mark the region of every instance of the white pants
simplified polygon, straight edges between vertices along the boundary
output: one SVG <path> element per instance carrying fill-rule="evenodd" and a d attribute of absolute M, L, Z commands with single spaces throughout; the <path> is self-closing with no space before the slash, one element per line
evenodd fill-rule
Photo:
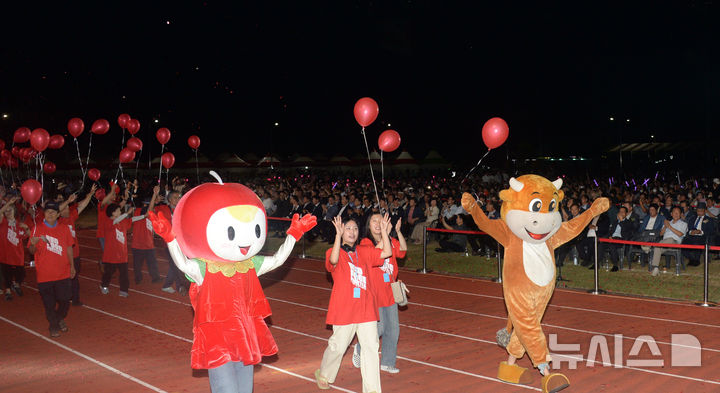
<path fill-rule="evenodd" d="M 379 362 L 378 350 L 379 348 L 379 342 L 377 326 L 377 321 L 345 325 L 333 325 L 333 334 L 330 338 L 326 349 L 323 356 L 320 368 L 320 375 L 325 378 L 330 383 L 334 383 L 343 357 L 354 336 L 357 335 L 359 343 L 361 344 L 361 373 L 362 377 L 363 393 L 368 393 L 372 392 L 381 393 Z"/>

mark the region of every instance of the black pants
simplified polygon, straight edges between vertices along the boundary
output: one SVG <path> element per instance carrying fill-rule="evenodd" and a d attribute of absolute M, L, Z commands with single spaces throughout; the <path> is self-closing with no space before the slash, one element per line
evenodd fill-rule
<path fill-rule="evenodd" d="M 619 257 L 619 253 L 623 248 L 623 244 L 615 243 L 608 243 L 600 242 L 598 245 L 598 257 L 601 258 L 603 257 L 606 250 L 609 251 L 609 257 L 612 262 L 614 267 L 618 267 Z M 615 239 L 621 240 L 621 238 L 612 238 Z"/>
<path fill-rule="evenodd" d="M 76 273 L 74 278 L 71 279 L 71 294 L 72 292 L 71 300 L 75 303 L 79 303 L 79 277 L 81 270 L 81 264 L 80 257 L 74 257 L 74 265 Z"/>
<path fill-rule="evenodd" d="M 165 247 L 164 253 L 169 261 L 169 266 L 167 275 L 162 288 L 172 287 L 174 282 L 176 286 L 176 289 L 185 288 L 189 288 L 189 283 L 185 277 L 183 272 L 181 272 L 172 259 L 168 250 Z"/>
<path fill-rule="evenodd" d="M 593 264 L 595 256 L 595 237 L 586 237 L 578 243 L 577 248 L 580 259 L 585 262 L 584 265 Z"/>
<path fill-rule="evenodd" d="M 38 283 L 38 289 L 41 296 L 47 320 L 49 321 L 49 330 L 59 330 L 59 321 L 64 319 L 67 315 L 69 309 L 71 294 L 71 281 L 68 277 L 67 279 Z"/>
<path fill-rule="evenodd" d="M 21 285 L 24 280 L 25 276 L 25 270 L 24 266 L 18 266 L 2 263 L 1 266 L 5 289 L 11 288 L 13 281 L 19 285 Z"/>
<path fill-rule="evenodd" d="M 682 255 L 690 260 L 691 265 L 698 265 L 700 262 L 700 257 L 704 252 L 703 250 L 687 249 L 682 249 Z M 706 241 L 706 236 L 688 235 L 683 238 L 682 244 L 699 245 L 705 245 Z"/>
<path fill-rule="evenodd" d="M 112 277 L 116 269 L 119 270 L 119 281 L 120 291 L 127 292 L 129 288 L 128 267 L 128 263 L 109 263 L 103 262 L 102 287 L 108 287 L 110 283 Z"/>
<path fill-rule="evenodd" d="M 439 242 L 440 247 L 443 251 L 456 252 L 461 252 L 465 251 L 465 246 L 454 243 L 448 240 L 442 239 Z"/>
<path fill-rule="evenodd" d="M 138 283 L 142 280 L 142 271 L 143 261 L 145 261 L 152 280 L 155 281 L 159 280 L 158 266 L 154 249 L 138 249 L 132 248 L 133 262 L 135 282 Z"/>

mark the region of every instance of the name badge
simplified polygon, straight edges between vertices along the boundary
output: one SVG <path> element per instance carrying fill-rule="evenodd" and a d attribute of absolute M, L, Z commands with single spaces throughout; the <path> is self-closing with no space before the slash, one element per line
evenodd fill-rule
<path fill-rule="evenodd" d="M 353 297 L 356 298 L 360 298 L 360 290 L 362 290 L 358 287 L 354 287 L 353 292 Z"/>
<path fill-rule="evenodd" d="M 383 276 L 384 282 L 390 282 L 390 278 L 388 273 L 384 273 Z"/>

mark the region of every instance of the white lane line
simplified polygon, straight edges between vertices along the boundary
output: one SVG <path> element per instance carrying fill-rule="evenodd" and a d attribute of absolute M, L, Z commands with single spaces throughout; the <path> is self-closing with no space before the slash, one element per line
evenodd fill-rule
<path fill-rule="evenodd" d="M 429 308 L 482 317 L 506 321 L 508 317 L 475 312 L 471 311 L 454 309 L 445 307 L 412 302 L 408 302 L 408 304 Z M 596 335 L 602 335 L 608 337 L 615 337 L 615 335 L 606 333 L 586 330 L 573 328 L 557 325 L 542 323 L 542 326 L 551 327 L 560 330 L 565 330 L 587 334 Z M 260 278 L 274 281 L 288 283 L 294 285 L 330 291 L 330 289 L 322 287 L 269 278 L 265 277 Z M 660 341 L 655 341 L 656 343 L 671 346 L 681 347 L 695 349 L 699 347 Z M 290 302 L 275 298 L 267 297 L 270 299 L 310 308 L 321 309 L 317 307 L 304 305 L 300 303 Z M 634 341 L 648 342 L 651 340 L 639 339 L 636 337 L 623 335 L 623 340 Z M 716 352 L 720 353 L 720 349 L 700 347 L 699 349 L 711 352 Z M 414 328 L 416 327 L 408 325 L 408 327 Z M 320 310 L 328 311 L 325 308 Z M 489 343 L 495 344 L 493 341 Z"/>
<path fill-rule="evenodd" d="M 80 357 L 105 369 L 158 393 L 167 393 L 166 391 L 141 380 L 117 369 L 109 365 L 91 357 L 58 342 L 50 339 L 20 324 L 0 316 L 0 320 L 1 320 L 20 329 L 45 341 L 73 354 Z"/>
<path fill-rule="evenodd" d="M 397 358 L 410 362 L 420 364 L 429 367 L 440 369 L 451 372 L 490 381 L 509 385 L 515 387 L 538 391 L 542 389 L 524 385 L 513 384 L 494 378 L 483 375 L 452 368 L 413 359 L 402 356 L 397 356 Z M 323 341 L 328 341 L 328 339 L 321 337 L 273 325 L 272 324 L 271 328 L 310 338 Z"/>
<path fill-rule="evenodd" d="M 175 339 L 189 343 L 193 343 L 193 340 L 188 338 L 182 337 L 160 329 L 155 328 L 146 324 L 136 321 L 84 304 L 83 307 L 107 316 L 118 319 L 123 321 L 149 330 L 161 334 L 168 336 Z M 269 368 L 310 382 L 315 383 L 315 380 L 278 367 L 263 363 L 259 363 L 259 365 Z M 29 332 L 54 344 L 64 347 L 64 346 L 46 338 L 33 331 L 23 328 Z M 329 385 L 335 389 L 349 393 L 358 393 L 356 392 L 333 385 Z M 107 365 L 111 369 L 124 376 L 128 375 Z M 23 285 L 33 290 L 38 291 L 36 288 L 25 285 Z M 162 390 L 155 390 L 158 392 L 168 393 Z M 152 295 L 139 291 L 135 291 L 148 295 Z M 144 384 L 144 382 L 137 380 L 136 382 Z M 148 385 L 148 387 L 154 388 L 152 385 Z M 5 320 L 2 316 L 0 316 L 0 319 Z M 68 348 L 68 349 L 74 353 L 74 351 Z M 86 356 L 84 355 L 77 353 L 81 356 Z M 6 320 L 8 322 L 14 324 L 14 323 Z M 133 379 L 133 377 L 127 376 Z"/>
<path fill-rule="evenodd" d="M 458 370 L 399 356 L 398 358 L 412 362 L 428 366 L 478 377 L 499 382 L 506 383 L 499 380 Z M 633 367 L 624 367 L 637 371 L 663 375 L 671 377 L 701 381 L 720 385 L 720 382 L 700 379 L 669 373 L 662 373 L 652 370 Z M 454 337 L 464 339 L 496 345 L 496 343 L 488 340 L 474 339 L 464 336 L 438 331 L 431 331 L 430 329 L 418 328 L 409 325 L 401 324 L 403 326 Z M 507 318 L 461 310 L 455 310 L 447 308 L 435 306 L 430 306 L 417 303 L 409 303 L 416 305 L 475 315 L 485 316 L 493 318 L 505 320 Z M 327 309 L 271 297 L 267 299 L 322 311 L 327 311 Z M 585 333 L 614 337 L 614 335 L 569 328 L 554 325 L 542 324 L 551 327 Z M 189 303 L 185 303 L 154 295 L 141 291 L 135 291 L 135 292 L 177 303 L 189 305 Z M 674 344 L 660 341 L 655 341 L 656 343 L 671 346 L 677 346 L 697 349 L 697 347 Z M 310 337 L 318 337 L 299 332 L 286 329 L 283 330 Z M 326 290 L 330 289 L 304 284 L 298 284 L 298 285 Z M 708 348 L 700 348 L 703 350 L 715 352 L 720 352 L 720 350 Z M 622 335 L 624 339 L 636 341 L 636 338 Z M 270 327 L 282 329 L 274 325 Z M 519 385 L 510 384 L 514 387 Z"/>

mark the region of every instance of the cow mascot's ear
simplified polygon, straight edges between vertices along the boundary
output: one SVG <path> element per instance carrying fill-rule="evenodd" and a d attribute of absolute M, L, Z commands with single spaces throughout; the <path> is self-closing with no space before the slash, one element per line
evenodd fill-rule
<path fill-rule="evenodd" d="M 502 190 L 499 194 L 501 200 L 505 202 L 512 201 L 512 191 L 521 192 L 525 185 L 512 176 L 509 180 L 509 184 L 511 189 L 506 189 Z"/>
<path fill-rule="evenodd" d="M 556 187 L 558 196 L 558 202 L 562 201 L 564 198 L 564 190 L 563 192 L 560 188 L 562 187 L 563 181 L 561 178 L 559 178 L 552 182 L 552 184 Z"/>

